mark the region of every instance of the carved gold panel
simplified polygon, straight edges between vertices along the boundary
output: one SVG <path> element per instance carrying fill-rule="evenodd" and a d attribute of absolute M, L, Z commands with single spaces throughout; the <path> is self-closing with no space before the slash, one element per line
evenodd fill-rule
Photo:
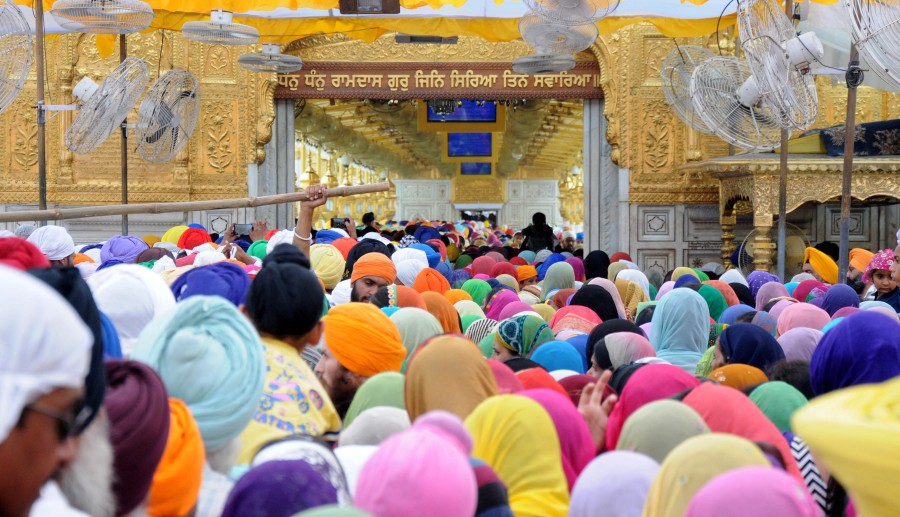
<path fill-rule="evenodd" d="M 506 182 L 503 179 L 492 177 L 458 177 L 453 180 L 453 190 L 452 203 L 505 203 Z"/>

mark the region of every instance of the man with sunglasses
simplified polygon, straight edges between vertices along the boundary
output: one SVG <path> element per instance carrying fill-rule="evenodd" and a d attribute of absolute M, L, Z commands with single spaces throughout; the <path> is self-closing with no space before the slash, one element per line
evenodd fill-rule
<path fill-rule="evenodd" d="M 0 298 L 0 391 L 0 510 L 0 516 L 26 516 L 45 482 L 74 459 L 77 445 L 73 436 L 81 417 L 79 411 L 83 408 L 84 380 L 88 370 L 93 336 L 71 306 L 51 288 L 21 272 L 0 265 L 0 285 L 15 295 Z"/>

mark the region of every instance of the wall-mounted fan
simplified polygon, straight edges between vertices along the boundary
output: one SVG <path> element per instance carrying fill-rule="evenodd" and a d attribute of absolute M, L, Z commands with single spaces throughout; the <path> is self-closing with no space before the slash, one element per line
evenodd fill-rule
<path fill-rule="evenodd" d="M 850 28 L 851 36 L 861 56 L 869 64 L 871 71 L 884 81 L 892 85 L 895 91 L 900 91 L 900 31 L 900 5 L 896 1 L 878 0 L 844 0 L 850 19 Z"/>
<path fill-rule="evenodd" d="M 186 22 L 182 27 L 183 36 L 191 40 L 209 44 L 239 45 L 256 44 L 259 38 L 259 33 L 256 28 L 248 25 L 233 22 L 233 13 L 220 10 L 211 11 L 210 21 L 198 21 Z"/>
<path fill-rule="evenodd" d="M 713 133 L 697 114 L 693 105 L 690 90 L 691 78 L 694 71 L 699 64 L 714 56 L 707 48 L 691 45 L 678 46 L 667 54 L 660 69 L 663 93 L 666 100 L 678 117 L 691 128 L 704 133 Z"/>
<path fill-rule="evenodd" d="M 139 154 L 149 162 L 162 163 L 171 160 L 179 151 L 185 147 L 196 126 L 200 110 L 199 83 L 192 74 L 181 70 L 172 70 L 160 77 L 151 87 L 138 109 L 139 120 L 135 127 Z"/>
<path fill-rule="evenodd" d="M 144 30 L 149 26 L 154 17 L 153 9 L 149 4 L 140 0 L 58 0 L 53 5 L 51 13 L 58 23 L 64 28 L 71 31 L 98 34 L 128 34 Z"/>
<path fill-rule="evenodd" d="M 517 58 L 513 63 L 513 70 L 518 73 L 527 74 L 555 73 L 572 69 L 575 65 L 575 60 L 572 54 L 579 52 L 589 47 L 597 39 L 598 31 L 595 23 L 567 24 L 549 20 L 530 11 L 518 24 L 523 40 L 534 48 L 534 54 Z"/>
<path fill-rule="evenodd" d="M 70 127 L 66 131 L 64 139 L 68 148 L 76 153 L 83 154 L 89 153 L 108 138 L 112 132 L 120 127 L 149 82 L 149 73 L 146 63 L 140 58 L 128 57 L 113 70 L 99 86 L 88 77 L 82 78 L 73 89 L 73 94 L 82 104 Z"/>
<path fill-rule="evenodd" d="M 619 6 L 619 0 L 525 0 L 526 5 L 537 15 L 549 21 L 569 25 L 577 25 L 596 22 L 612 13 Z"/>
<path fill-rule="evenodd" d="M 0 6 L 0 46 L 3 50 L 0 54 L 0 75 L 3 79 L 0 83 L 0 114 L 4 111 L 20 93 L 31 67 L 33 57 L 32 50 L 33 38 L 27 21 L 14 3 L 10 0 L 5 0 Z"/>
<path fill-rule="evenodd" d="M 272 73 L 290 73 L 301 69 L 303 64 L 302 59 L 297 56 L 282 53 L 280 45 L 276 44 L 267 43 L 262 45 L 262 51 L 257 53 L 250 53 L 241 55 L 238 60 L 241 67 L 255 72 Z"/>
<path fill-rule="evenodd" d="M 805 249 L 811 245 L 804 232 L 795 225 L 787 223 L 786 227 L 785 256 L 784 281 L 802 272 L 805 255 Z M 738 255 L 738 269 L 745 277 L 756 269 L 753 258 L 755 247 L 755 240 L 759 230 L 753 228 L 743 240 L 739 249 L 744 251 Z"/>
<path fill-rule="evenodd" d="M 694 109 L 706 125 L 714 131 L 716 135 L 734 145 L 750 151 L 768 151 L 779 145 L 781 131 L 776 114 L 758 87 L 746 63 L 736 57 L 712 57 L 697 66 L 692 77 L 691 86 L 691 96 Z"/>

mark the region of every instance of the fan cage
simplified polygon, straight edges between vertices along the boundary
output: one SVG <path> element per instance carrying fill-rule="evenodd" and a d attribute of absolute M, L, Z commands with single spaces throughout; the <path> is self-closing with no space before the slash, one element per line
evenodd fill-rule
<path fill-rule="evenodd" d="M 186 22 L 182 27 L 182 33 L 184 37 L 191 40 L 209 44 L 236 45 L 245 45 L 258 43 L 259 33 L 257 29 L 251 26 L 232 22 L 232 13 L 221 11 L 214 11 L 211 15 L 211 20 Z"/>
<path fill-rule="evenodd" d="M 15 100 L 22 89 L 33 60 L 32 46 L 33 40 L 28 23 L 15 4 L 7 0 L 0 5 L 0 114 Z"/>
<path fill-rule="evenodd" d="M 139 120 L 136 131 L 139 154 L 146 160 L 153 163 L 161 163 L 168 162 L 186 146 L 196 127 L 200 112 L 199 83 L 194 75 L 182 70 L 173 70 L 168 72 L 155 82 L 138 108 Z"/>
<path fill-rule="evenodd" d="M 275 53 L 271 53 L 271 49 L 264 49 L 264 52 L 244 54 L 240 56 L 238 60 L 239 65 L 244 68 L 255 72 L 270 73 L 289 73 L 302 69 L 303 62 L 300 57 L 279 52 Z"/>
<path fill-rule="evenodd" d="M 141 31 L 148 28 L 154 17 L 153 9 L 149 4 L 140 0 L 58 0 L 50 11 L 60 26 L 70 31 L 97 34 L 128 34 Z"/>
<path fill-rule="evenodd" d="M 679 118 L 686 124 L 693 129 L 710 135 L 712 132 L 695 112 L 691 99 L 690 90 L 691 77 L 697 65 L 712 57 L 713 53 L 704 47 L 691 45 L 677 47 L 668 53 L 660 68 L 660 72 L 662 88 L 665 99 Z"/>
<path fill-rule="evenodd" d="M 107 139 L 121 125 L 149 82 L 149 72 L 146 63 L 140 58 L 128 57 L 113 70 L 101 84 L 96 92 L 85 101 L 65 134 L 64 139 L 67 147 L 74 152 L 81 154 L 89 153 Z"/>
<path fill-rule="evenodd" d="M 767 37 L 760 37 L 745 42 L 742 47 L 746 55 L 747 63 L 758 86 L 774 109 L 781 127 L 801 131 L 806 130 L 815 120 L 818 114 L 818 101 L 815 84 L 813 79 L 794 68 L 787 54 L 780 44 Z"/>
<path fill-rule="evenodd" d="M 518 58 L 513 61 L 513 71 L 519 74 L 533 75 L 563 72 L 574 68 L 576 61 L 574 57 L 570 55 L 549 55 L 535 54 Z"/>
<path fill-rule="evenodd" d="M 613 13 L 618 6 L 620 0 L 525 0 L 526 5 L 537 15 L 549 21 L 566 25 L 579 25 L 587 23 L 594 23 Z"/>
<path fill-rule="evenodd" d="M 862 57 L 868 65 L 870 70 L 887 83 L 896 91 L 900 91 L 900 21 L 900 4 L 892 1 L 846 0 L 844 2 L 850 16 L 850 27 L 851 35 Z"/>
<path fill-rule="evenodd" d="M 732 57 L 713 57 L 697 66 L 691 79 L 691 96 L 695 111 L 709 128 L 719 137 L 732 144 L 748 151 L 761 152 L 770 151 L 780 144 L 781 127 L 776 123 L 777 117 L 768 103 L 765 94 L 760 104 L 753 106 L 743 106 L 739 100 L 736 91 L 752 76 L 748 65 L 738 58 Z"/>
<path fill-rule="evenodd" d="M 522 39 L 536 49 L 541 49 L 544 54 L 572 54 L 587 49 L 597 38 L 599 34 L 597 26 L 593 23 L 589 23 L 577 25 L 567 25 L 549 21 L 531 12 L 522 18 L 518 25 Z"/>

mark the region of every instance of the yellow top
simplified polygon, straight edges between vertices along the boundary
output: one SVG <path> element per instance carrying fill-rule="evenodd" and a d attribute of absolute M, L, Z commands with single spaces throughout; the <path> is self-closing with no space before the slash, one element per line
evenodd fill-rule
<path fill-rule="evenodd" d="M 266 384 L 253 418 L 240 436 L 241 447 L 237 464 L 249 464 L 261 446 L 273 440 L 293 434 L 305 434 L 320 437 L 328 433 L 338 433 L 341 428 L 341 420 L 325 390 L 296 349 L 283 342 L 269 338 L 261 338 L 266 364 Z"/>
<path fill-rule="evenodd" d="M 900 377 L 887 382 L 843 389 L 815 399 L 795 413 L 792 420 L 792 427 L 807 443 L 813 453 L 834 475 L 848 491 L 858 515 L 862 517 L 895 516 L 900 505 L 900 492 L 896 489 L 900 481 Z"/>

